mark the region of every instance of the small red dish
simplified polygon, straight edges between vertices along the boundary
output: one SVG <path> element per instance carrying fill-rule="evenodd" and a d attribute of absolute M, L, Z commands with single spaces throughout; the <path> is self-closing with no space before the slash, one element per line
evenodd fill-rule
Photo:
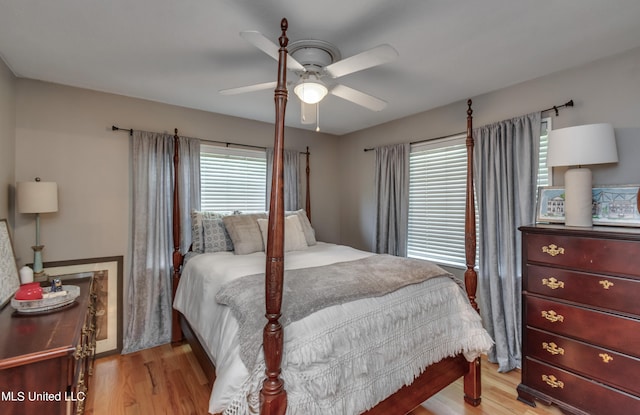
<path fill-rule="evenodd" d="M 34 282 L 21 285 L 15 295 L 15 300 L 33 300 L 42 299 L 43 297 L 42 293 L 42 289 L 39 282 Z"/>

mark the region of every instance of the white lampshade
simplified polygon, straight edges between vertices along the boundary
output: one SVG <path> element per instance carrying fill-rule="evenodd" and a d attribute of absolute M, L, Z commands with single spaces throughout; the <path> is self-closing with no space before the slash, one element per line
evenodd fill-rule
<path fill-rule="evenodd" d="M 607 163 L 614 163 L 618 161 L 618 156 L 613 126 L 610 124 L 602 123 L 577 126 L 553 130 L 549 133 L 548 144 L 547 167 L 560 166 L 576 166 Z"/>
<path fill-rule="evenodd" d="M 618 161 L 617 149 L 614 132 L 612 125 L 604 123 L 578 126 L 554 130 L 549 133 L 548 144 L 547 166 L 578 166 L 578 168 L 570 168 L 565 173 L 565 200 L 564 205 L 565 225 L 570 226 L 588 227 L 592 226 L 592 177 L 590 169 L 581 166 L 594 164 L 613 163 Z"/>
<path fill-rule="evenodd" d="M 45 213 L 58 211 L 58 192 L 57 183 L 53 182 L 43 182 L 36 178 L 36 181 L 26 182 L 21 182 L 17 183 L 17 208 L 19 213 Z"/>
<path fill-rule="evenodd" d="M 316 75 L 310 74 L 307 78 L 303 78 L 294 88 L 294 93 L 304 102 L 308 104 L 315 104 L 321 101 L 328 93 L 328 89 Z"/>

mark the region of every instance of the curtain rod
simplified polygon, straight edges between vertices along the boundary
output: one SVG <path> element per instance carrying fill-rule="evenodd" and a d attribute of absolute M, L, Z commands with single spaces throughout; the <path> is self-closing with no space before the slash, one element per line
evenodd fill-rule
<path fill-rule="evenodd" d="M 417 144 L 429 141 L 447 138 L 453 137 L 458 135 L 465 134 L 466 130 L 461 132 L 455 133 L 443 136 L 426 139 L 415 141 L 409 143 L 410 145 Z M 572 99 L 564 104 L 558 106 L 554 106 L 540 111 L 541 113 L 546 112 L 553 110 L 555 111 L 555 115 L 558 116 L 559 114 L 559 109 L 565 107 L 573 107 L 574 103 Z M 375 150 L 375 148 L 365 148 L 364 151 L 366 152 Z"/>
<path fill-rule="evenodd" d="M 268 148 L 266 147 L 253 145 L 238 143 L 227 142 L 208 139 L 200 139 L 201 141 L 213 143 L 224 144 L 226 148 L 227 147 L 232 146 L 238 146 L 265 150 Z M 300 152 L 300 154 L 310 154 L 307 145 L 307 150 L 304 152 Z"/>
<path fill-rule="evenodd" d="M 126 129 L 118 127 L 114 125 L 112 125 L 112 131 L 125 131 L 129 132 L 129 135 L 132 136 L 134 130 L 132 129 Z"/>
<path fill-rule="evenodd" d="M 234 146 L 238 146 L 266 150 L 267 148 L 265 147 L 253 145 L 237 143 L 228 142 L 206 139 L 200 139 L 200 141 L 208 142 L 212 143 L 223 144 L 227 147 Z M 130 133 L 128 134 L 132 137 L 134 129 L 126 129 L 118 127 L 114 125 L 112 127 L 112 131 L 126 131 Z M 308 147 L 305 152 L 300 152 L 300 154 L 310 154 Z M 177 128 L 174 130 L 176 135 L 179 133 Z"/>
<path fill-rule="evenodd" d="M 553 110 L 555 111 L 555 115 L 558 116 L 559 116 L 559 109 L 565 107 L 573 107 L 574 105 L 574 103 L 572 99 L 567 102 L 566 103 L 559 106 L 554 106 L 550 108 L 540 111 L 543 112 L 547 112 Z"/>

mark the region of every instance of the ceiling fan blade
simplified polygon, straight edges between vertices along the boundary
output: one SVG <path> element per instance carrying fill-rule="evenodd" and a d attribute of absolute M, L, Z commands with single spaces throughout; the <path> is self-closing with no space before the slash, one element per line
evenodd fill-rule
<path fill-rule="evenodd" d="M 331 94 L 352 102 L 373 111 L 380 111 L 385 108 L 387 104 L 385 101 L 349 87 L 340 84 L 333 87 L 330 91 Z"/>
<path fill-rule="evenodd" d="M 325 71 L 333 78 L 337 78 L 349 74 L 386 63 L 393 61 L 398 57 L 398 52 L 391 46 L 387 44 L 384 44 L 336 62 L 325 67 Z"/>
<path fill-rule="evenodd" d="M 269 82 L 234 88 L 220 90 L 219 93 L 223 95 L 232 95 L 263 90 L 268 89 L 275 89 L 277 85 L 277 81 Z"/>
<path fill-rule="evenodd" d="M 279 47 L 258 31 L 243 31 L 239 33 L 243 38 L 276 60 L 279 60 Z M 306 69 L 299 62 L 289 55 L 287 57 L 287 67 L 289 70 L 306 72 Z"/>

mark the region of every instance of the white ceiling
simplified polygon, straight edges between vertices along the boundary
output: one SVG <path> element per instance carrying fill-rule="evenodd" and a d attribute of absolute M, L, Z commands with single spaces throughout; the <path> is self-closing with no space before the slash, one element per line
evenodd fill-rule
<path fill-rule="evenodd" d="M 276 80 L 276 62 L 239 36 L 241 30 L 256 30 L 277 43 L 282 16 L 289 20 L 289 40 L 318 39 L 334 43 L 345 58 L 386 42 L 400 52 L 397 61 L 345 76 L 339 82 L 388 101 L 388 107 L 376 113 L 334 96 L 325 97 L 320 106 L 320 127 L 323 132 L 340 135 L 424 111 L 628 50 L 640 46 L 640 1 L 636 0 L 305 0 L 27 0 L 1 0 L 0 5 L 0 55 L 16 76 L 87 88 L 267 122 L 275 120 L 272 90 L 229 96 L 220 95 L 218 90 Z M 300 125 L 300 104 L 291 92 L 285 123 L 292 127 L 315 129 L 315 125 Z"/>

